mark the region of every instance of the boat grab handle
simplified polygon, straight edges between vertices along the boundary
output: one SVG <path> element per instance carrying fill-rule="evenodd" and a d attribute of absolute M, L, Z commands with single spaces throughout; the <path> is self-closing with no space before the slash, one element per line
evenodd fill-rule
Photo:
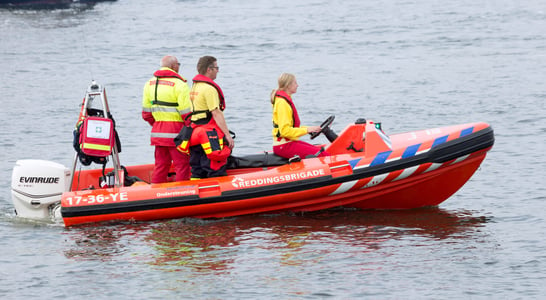
<path fill-rule="evenodd" d="M 347 163 L 343 163 L 341 164 L 331 165 L 329 166 L 331 174 L 332 177 L 337 178 L 335 177 L 345 176 L 353 174 L 353 170 L 351 164 Z"/>
<path fill-rule="evenodd" d="M 216 188 L 220 187 L 220 185 L 218 184 L 214 185 L 199 186 L 198 189 L 200 189 L 201 191 L 201 189 Z"/>
<path fill-rule="evenodd" d="M 347 164 L 332 166 L 330 166 L 330 170 L 334 170 L 336 169 L 350 167 L 350 164 L 347 163 Z"/>

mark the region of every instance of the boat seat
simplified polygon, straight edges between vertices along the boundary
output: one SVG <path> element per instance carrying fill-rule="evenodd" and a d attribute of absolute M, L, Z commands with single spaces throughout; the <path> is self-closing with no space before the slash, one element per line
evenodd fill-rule
<path fill-rule="evenodd" d="M 227 169 L 248 168 L 263 167 L 274 166 L 278 166 L 283 165 L 288 163 L 288 159 L 279 156 L 265 151 L 263 153 L 241 156 L 228 156 Z"/>

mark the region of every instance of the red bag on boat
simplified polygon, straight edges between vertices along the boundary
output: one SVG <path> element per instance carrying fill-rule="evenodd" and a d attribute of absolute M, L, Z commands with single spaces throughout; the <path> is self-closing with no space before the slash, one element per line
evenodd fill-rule
<path fill-rule="evenodd" d="M 105 157 L 111 154 L 114 143 L 114 125 L 112 120 L 108 118 L 98 117 L 88 117 L 83 121 L 82 130 L 80 134 L 80 148 L 83 153 L 92 156 L 101 157 Z"/>

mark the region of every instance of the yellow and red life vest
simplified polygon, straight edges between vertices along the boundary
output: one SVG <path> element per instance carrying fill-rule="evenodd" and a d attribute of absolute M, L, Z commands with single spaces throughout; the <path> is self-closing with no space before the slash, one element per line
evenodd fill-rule
<path fill-rule="evenodd" d="M 226 107 L 224 95 L 222 90 L 213 80 L 206 76 L 199 74 L 193 78 L 194 85 L 197 83 L 205 83 L 215 88 L 218 94 L 219 102 L 219 110 L 224 111 Z M 203 118 L 197 119 L 192 118 L 192 123 L 200 125 L 206 124 L 210 122 L 215 122 L 210 111 L 206 110 L 195 110 L 191 112 L 194 116 L 205 113 L 207 117 Z M 191 100 L 194 101 L 192 96 Z"/>
<path fill-rule="evenodd" d="M 301 123 L 298 113 L 298 112 L 292 100 L 291 96 L 286 93 L 285 91 L 279 90 L 275 93 L 274 97 L 278 97 L 283 99 L 290 105 L 292 112 L 292 123 L 293 123 L 292 127 L 297 128 L 295 127 L 300 127 Z M 281 133 L 280 135 L 279 125 L 273 119 L 274 134 L 279 142 L 282 138 Z"/>
<path fill-rule="evenodd" d="M 175 140 L 175 144 L 177 145 L 177 149 L 181 152 L 189 155 L 191 145 L 192 146 L 200 145 L 211 162 L 211 168 L 217 170 L 226 163 L 227 159 L 231 153 L 231 148 L 224 146 L 224 134 L 217 124 L 209 111 L 195 111 L 192 113 L 207 113 L 207 117 L 197 121 L 193 121 L 190 126 L 185 125 Z M 219 109 L 223 111 L 226 107 L 223 93 L 221 89 L 214 81 L 207 77 L 202 75 L 196 75 L 193 80 L 194 83 L 203 82 L 212 86 L 217 90 L 220 100 Z"/>
<path fill-rule="evenodd" d="M 290 95 L 288 95 L 285 91 L 279 90 L 275 93 L 275 97 L 279 97 L 282 98 L 288 102 L 288 103 L 291 107 L 293 115 L 292 114 L 293 123 L 293 127 L 299 127 L 301 124 L 301 122 L 296 108 Z"/>
<path fill-rule="evenodd" d="M 154 77 L 147 82 L 144 88 L 143 94 L 142 115 L 143 119 L 152 125 L 151 136 L 151 144 L 159 146 L 174 146 L 173 140 L 181 129 L 184 124 L 184 119 L 190 112 L 189 89 L 184 78 L 169 68 L 163 68 L 154 72 Z"/>

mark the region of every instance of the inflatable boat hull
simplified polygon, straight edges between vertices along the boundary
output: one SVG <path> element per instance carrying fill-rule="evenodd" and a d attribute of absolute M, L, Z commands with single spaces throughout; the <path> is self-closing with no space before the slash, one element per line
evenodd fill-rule
<path fill-rule="evenodd" d="M 487 123 L 474 123 L 410 132 L 388 136 L 373 122 L 368 121 L 364 124 L 350 124 L 333 143 L 324 146 L 332 156 L 305 159 L 276 166 L 271 165 L 249 168 L 238 167 L 227 170 L 229 176 L 189 181 L 158 184 L 148 184 L 154 165 L 127 166 L 127 174 L 145 180 L 129 186 L 101 189 L 96 187 L 103 170 L 83 170 L 75 174 L 71 192 L 62 193 L 61 212 L 66 226 L 87 223 L 117 220 L 132 220 L 141 221 L 187 217 L 206 218 L 221 218 L 248 214 L 271 213 L 286 211 L 313 211 L 342 206 L 363 209 L 407 209 L 439 205 L 464 185 L 475 172 L 494 143 L 494 132 Z"/>

